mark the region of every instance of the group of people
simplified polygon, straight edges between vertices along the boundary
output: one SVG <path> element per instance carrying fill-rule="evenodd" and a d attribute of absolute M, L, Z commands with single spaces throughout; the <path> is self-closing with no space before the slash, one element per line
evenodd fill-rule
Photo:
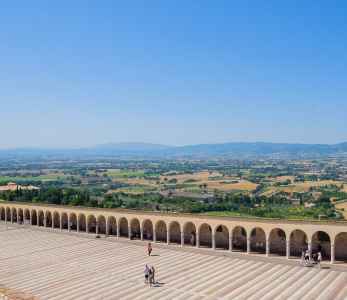
<path fill-rule="evenodd" d="M 144 272 L 145 278 L 145 284 L 149 284 L 151 286 L 155 284 L 155 270 L 153 266 L 148 266 L 146 263 Z"/>
<path fill-rule="evenodd" d="M 316 264 L 320 267 L 319 268 L 321 267 L 322 255 L 321 251 L 317 252 L 318 253 L 313 253 L 311 257 L 309 250 L 304 251 L 303 249 L 301 259 L 301 264 L 306 266 L 314 264 Z"/>

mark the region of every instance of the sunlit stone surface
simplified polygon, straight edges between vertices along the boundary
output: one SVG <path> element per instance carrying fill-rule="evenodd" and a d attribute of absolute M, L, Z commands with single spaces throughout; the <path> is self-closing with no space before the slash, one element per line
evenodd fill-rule
<path fill-rule="evenodd" d="M 44 231 L 29 227 L 9 226 L 7 231 L 5 225 L 0 225 L 0 265 L 1 275 L 0 286 L 30 294 L 42 299 L 54 300 L 101 299 L 185 299 L 295 299 L 347 299 L 347 273 L 328 269 L 308 268 L 285 263 L 276 263 L 272 260 L 237 255 L 225 257 L 206 254 L 204 250 L 197 251 L 188 249 L 162 248 L 155 247 L 152 258 L 147 256 L 145 245 L 140 242 L 118 241 L 114 238 L 95 239 L 93 235 L 82 235 Z M 155 265 L 159 285 L 151 288 L 145 285 L 143 272 L 145 264 Z"/>

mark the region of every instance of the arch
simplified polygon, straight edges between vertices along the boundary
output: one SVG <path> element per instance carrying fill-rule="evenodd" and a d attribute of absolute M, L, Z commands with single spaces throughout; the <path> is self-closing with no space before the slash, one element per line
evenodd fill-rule
<path fill-rule="evenodd" d="M 221 249 L 228 250 L 229 248 L 229 232 L 228 228 L 224 225 L 220 225 L 215 228 L 215 237 L 214 235 L 215 240 L 215 244 L 216 248 Z"/>
<path fill-rule="evenodd" d="M 191 222 L 186 222 L 183 227 L 184 237 L 184 245 L 187 245 L 196 246 L 196 241 L 197 233 L 195 224 Z"/>
<path fill-rule="evenodd" d="M 335 238 L 335 244 L 334 242 L 335 248 L 335 260 L 338 262 L 342 262 L 347 263 L 347 232 L 341 232 L 337 234 Z"/>
<path fill-rule="evenodd" d="M 138 219 L 137 218 L 133 218 L 130 222 L 130 227 L 131 231 L 130 236 L 131 239 L 140 239 L 141 237 L 140 223 Z"/>
<path fill-rule="evenodd" d="M 167 228 L 166 223 L 162 220 L 160 220 L 156 222 L 155 227 L 156 241 L 159 242 L 167 242 Z"/>
<path fill-rule="evenodd" d="M 116 237 L 117 233 L 117 222 L 115 217 L 111 216 L 108 219 L 108 235 L 115 235 Z"/>
<path fill-rule="evenodd" d="M 212 229 L 210 225 L 206 223 L 202 223 L 204 224 L 201 224 L 198 231 L 199 237 L 199 245 L 205 247 L 211 248 L 212 246 Z"/>
<path fill-rule="evenodd" d="M 69 223 L 68 222 L 68 214 L 65 212 L 64 211 L 61 215 L 61 228 L 64 230 L 68 230 Z"/>
<path fill-rule="evenodd" d="M 41 210 L 39 210 L 38 215 L 38 226 L 44 226 L 44 212 Z"/>
<path fill-rule="evenodd" d="M 37 225 L 37 221 L 38 221 L 37 217 L 37 213 L 36 210 L 32 210 L 31 213 L 31 225 Z"/>
<path fill-rule="evenodd" d="M 302 251 L 303 251 L 307 250 L 308 244 L 308 240 L 307 236 L 305 232 L 299 229 L 296 229 L 292 231 L 290 235 L 290 256 L 292 256 L 301 257 Z"/>
<path fill-rule="evenodd" d="M 122 217 L 119 221 L 119 236 L 122 237 L 129 237 L 129 235 L 128 220 L 124 217 Z"/>
<path fill-rule="evenodd" d="M 250 235 L 250 250 L 253 252 L 261 253 L 265 253 L 266 249 L 266 236 L 265 232 L 262 228 L 258 227 L 256 227 L 252 229 Z"/>
<path fill-rule="evenodd" d="M 247 249 L 247 232 L 245 228 L 241 226 L 237 226 L 233 228 L 232 234 L 232 238 L 233 250 L 242 251 L 246 251 Z"/>
<path fill-rule="evenodd" d="M 87 231 L 86 218 L 84 214 L 79 214 L 78 217 L 78 227 L 80 232 L 85 232 Z"/>
<path fill-rule="evenodd" d="M 18 211 L 18 223 L 21 224 L 24 222 L 24 218 L 23 209 L 19 208 Z"/>
<path fill-rule="evenodd" d="M 52 227 L 52 215 L 50 211 L 46 211 L 46 216 L 45 214 L 46 222 L 46 227 Z"/>
<path fill-rule="evenodd" d="M 97 219 L 98 231 L 99 234 L 106 234 L 106 219 L 103 215 L 99 215 Z"/>
<path fill-rule="evenodd" d="M 269 237 L 269 250 L 270 254 L 276 254 L 281 256 L 285 256 L 286 254 L 286 235 L 285 231 L 279 228 L 275 228 L 271 230 Z"/>
<path fill-rule="evenodd" d="M 31 220 L 31 215 L 29 209 L 25 209 L 24 212 L 24 223 L 30 224 Z"/>
<path fill-rule="evenodd" d="M 11 220 L 11 211 L 10 207 L 6 207 L 6 219 L 9 223 Z"/>
<path fill-rule="evenodd" d="M 89 215 L 87 218 L 87 232 L 90 233 L 96 233 L 96 217 L 93 215 Z"/>
<path fill-rule="evenodd" d="M 181 244 L 181 229 L 180 224 L 176 221 L 174 221 L 169 224 L 169 243 Z"/>
<path fill-rule="evenodd" d="M 55 211 L 53 214 L 53 228 L 60 228 L 60 215 L 59 213 Z"/>
<path fill-rule="evenodd" d="M 153 224 L 151 220 L 147 219 L 143 221 L 142 226 L 143 234 L 143 238 L 144 240 L 148 240 L 153 241 Z"/>
<path fill-rule="evenodd" d="M 0 219 L 3 221 L 5 221 L 5 209 L 6 208 L 2 207 L 0 209 Z"/>
<path fill-rule="evenodd" d="M 317 231 L 312 235 L 311 244 L 311 249 L 312 255 L 314 255 L 321 251 L 322 258 L 325 259 L 330 260 L 331 256 L 331 240 L 329 234 L 324 231 Z"/>
<path fill-rule="evenodd" d="M 77 231 L 77 217 L 75 213 L 70 213 L 69 218 L 70 226 L 70 230 L 73 231 Z"/>
<path fill-rule="evenodd" d="M 17 209 L 16 208 L 12 208 L 11 211 L 12 217 L 12 221 L 15 223 L 17 223 Z"/>

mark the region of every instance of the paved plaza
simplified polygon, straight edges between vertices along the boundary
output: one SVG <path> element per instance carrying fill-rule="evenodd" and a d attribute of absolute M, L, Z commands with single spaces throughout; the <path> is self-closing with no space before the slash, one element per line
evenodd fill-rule
<path fill-rule="evenodd" d="M 276 260 L 238 255 L 212 255 L 203 250 L 199 251 L 154 245 L 153 256 L 147 257 L 145 243 L 122 240 L 118 241 L 114 238 L 95 239 L 95 235 L 82 235 L 54 232 L 27 227 L 11 226 L 0 225 L 0 241 L 1 245 L 0 258 L 0 290 L 10 289 L 13 291 L 25 293 L 27 298 L 31 295 L 37 299 L 61 300 L 94 299 L 125 299 L 129 300 L 142 299 L 186 299 L 256 299 L 315 299 L 319 300 L 340 299 L 347 299 L 347 273 L 334 269 L 307 268 L 291 263 L 281 263 Z M 156 269 L 156 278 L 158 282 L 153 288 L 144 284 L 144 264 L 154 265 Z"/>

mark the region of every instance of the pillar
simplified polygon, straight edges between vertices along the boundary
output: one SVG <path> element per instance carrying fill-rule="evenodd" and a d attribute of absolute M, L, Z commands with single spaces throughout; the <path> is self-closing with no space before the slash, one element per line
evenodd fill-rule
<path fill-rule="evenodd" d="M 233 233 L 231 229 L 229 232 L 229 251 L 233 251 L 233 243 L 232 245 L 233 237 Z"/>
<path fill-rule="evenodd" d="M 68 215 L 68 232 L 72 231 L 71 230 L 71 224 L 70 219 L 70 215 Z"/>
<path fill-rule="evenodd" d="M 37 217 L 36 215 L 37 223 L 38 228 L 39 226 L 39 217 L 40 213 L 38 211 L 37 213 Z"/>
<path fill-rule="evenodd" d="M 309 258 L 311 261 L 312 253 L 312 242 L 310 241 L 308 241 L 308 246 Z"/>
<path fill-rule="evenodd" d="M 180 236 L 181 234 L 181 247 L 185 246 L 184 245 L 184 231 L 181 231 Z"/>
<path fill-rule="evenodd" d="M 335 247 L 334 243 L 331 243 L 331 259 L 330 263 L 333 264 L 335 263 Z"/>
<path fill-rule="evenodd" d="M 200 246 L 199 234 L 197 234 L 196 237 L 196 247 L 199 248 Z"/>
<path fill-rule="evenodd" d="M 144 239 L 143 231 L 143 227 L 141 225 L 140 228 L 140 237 L 142 242 Z"/>
<path fill-rule="evenodd" d="M 13 212 L 11 210 L 10 222 L 13 223 Z"/>
<path fill-rule="evenodd" d="M 266 246 L 265 244 L 266 248 L 266 256 L 268 257 L 270 254 L 270 243 L 269 238 L 266 238 Z"/>
<path fill-rule="evenodd" d="M 43 224 L 45 228 L 47 224 L 46 215 L 44 215 Z"/>
<path fill-rule="evenodd" d="M 153 232 L 153 241 L 155 244 L 156 240 L 156 231 L 154 227 Z"/>
<path fill-rule="evenodd" d="M 117 229 L 116 227 L 117 233 L 117 239 L 119 239 L 120 235 L 120 229 L 119 225 L 121 224 L 117 224 Z"/>
<path fill-rule="evenodd" d="M 212 244 L 212 249 L 215 250 L 216 248 L 215 234 L 213 233 L 211 234 Z"/>
<path fill-rule="evenodd" d="M 166 235 L 167 235 L 166 240 L 166 244 L 169 245 L 170 241 L 170 232 L 168 229 Z"/>
<path fill-rule="evenodd" d="M 128 237 L 131 241 L 131 226 L 128 226 Z"/>
<path fill-rule="evenodd" d="M 251 251 L 251 246 L 250 248 L 251 244 L 251 238 L 249 237 L 247 237 L 247 253 L 248 255 Z"/>
<path fill-rule="evenodd" d="M 100 234 L 99 233 L 99 224 L 97 220 L 96 225 L 96 235 Z"/>
<path fill-rule="evenodd" d="M 106 222 L 106 229 L 105 236 L 107 237 L 109 233 L 109 221 L 107 217 Z"/>
<path fill-rule="evenodd" d="M 7 223 L 7 209 L 5 207 L 5 223 Z"/>
<path fill-rule="evenodd" d="M 60 215 L 60 231 L 62 231 L 62 226 L 63 228 L 62 223 L 62 215 Z"/>
<path fill-rule="evenodd" d="M 77 222 L 76 226 L 77 228 L 76 227 L 78 233 L 79 231 L 79 216 L 76 216 L 76 224 Z"/>
<path fill-rule="evenodd" d="M 53 231 L 54 228 L 54 214 L 50 215 L 52 216 L 52 222 L 51 227 Z"/>
<path fill-rule="evenodd" d="M 289 259 L 290 257 L 290 240 L 288 240 L 290 239 L 286 240 L 286 258 Z"/>

